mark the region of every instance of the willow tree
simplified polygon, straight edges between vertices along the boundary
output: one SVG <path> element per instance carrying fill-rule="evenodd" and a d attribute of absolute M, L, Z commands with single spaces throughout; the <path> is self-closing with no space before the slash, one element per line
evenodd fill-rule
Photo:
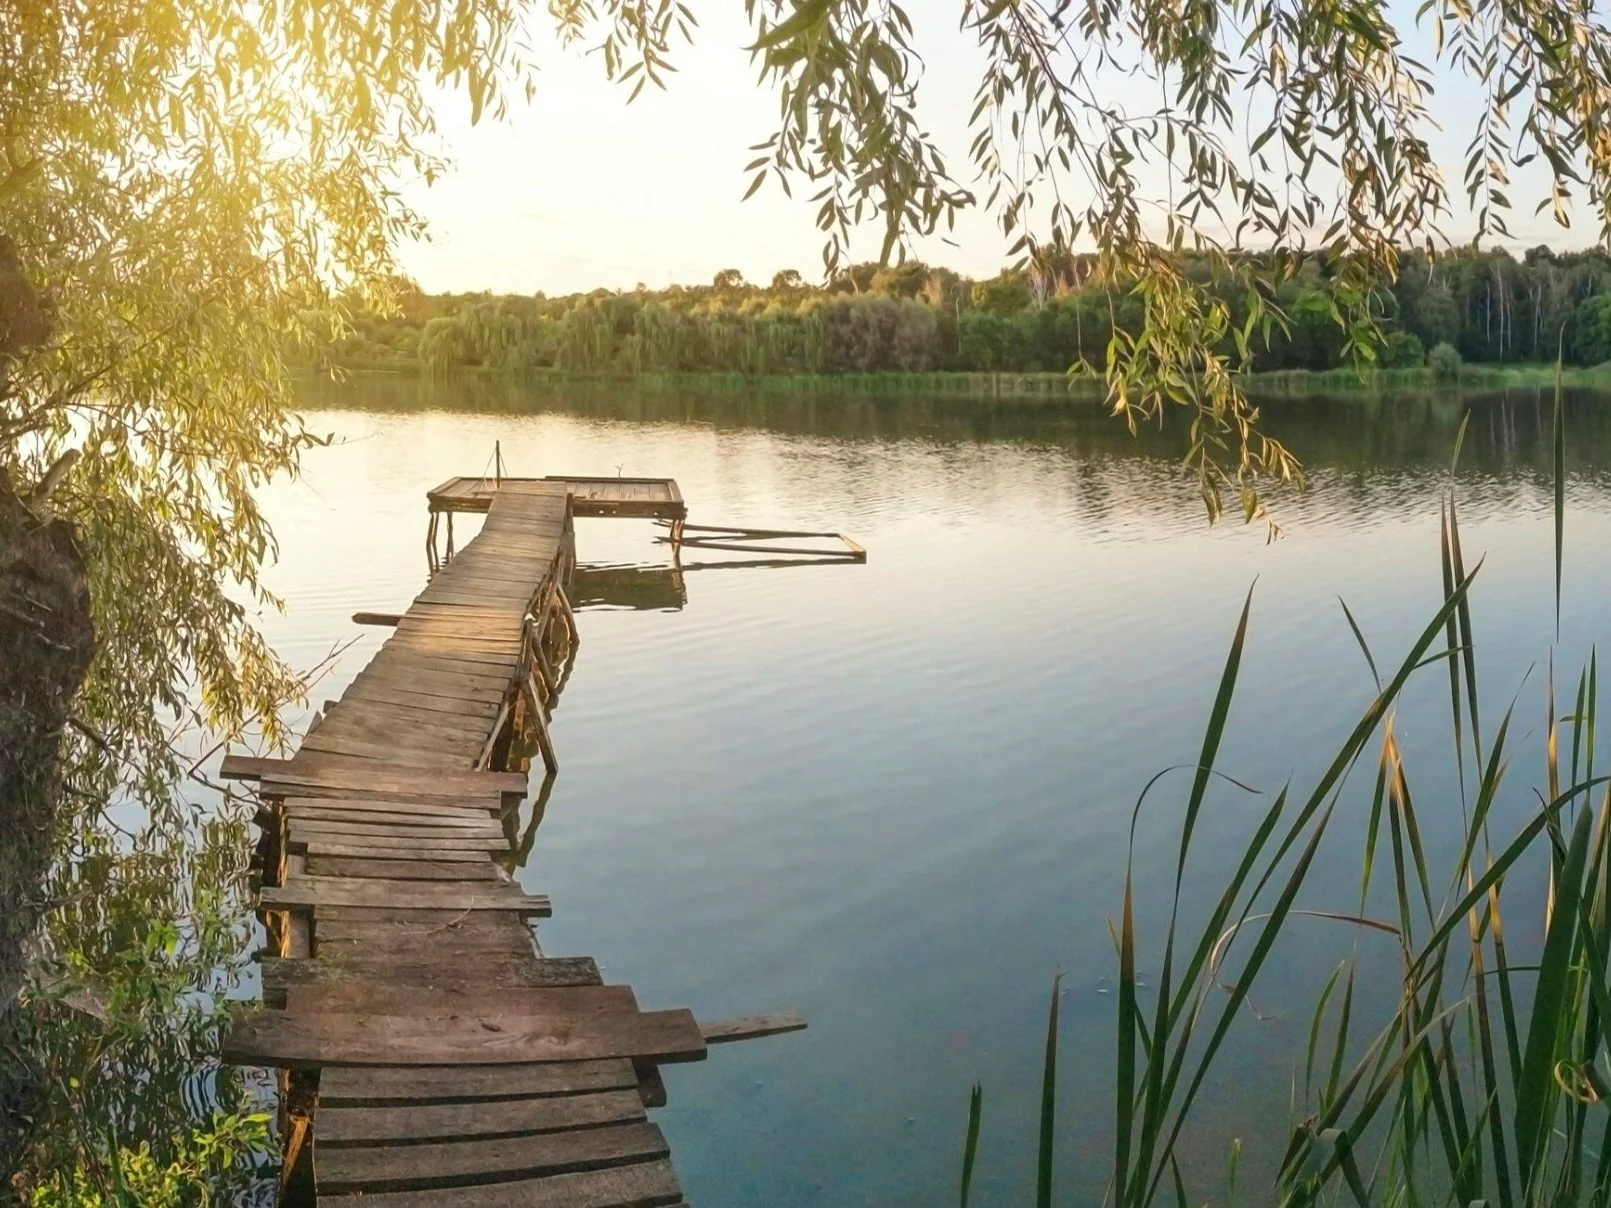
<path fill-rule="evenodd" d="M 292 471 L 313 438 L 290 409 L 281 350 L 344 319 L 338 299 L 385 290 L 396 246 L 420 227 L 396 194 L 397 181 L 440 170 L 431 98 L 450 94 L 479 118 L 531 85 L 515 22 L 526 5 L 503 0 L 34 0 L 0 6 L 0 1021 L 16 1025 L 21 958 L 49 905 L 86 919 L 110 889 L 136 882 L 163 898 L 121 913 L 109 932 L 163 968 L 183 966 L 176 949 L 204 943 L 216 918 L 200 916 L 195 884 L 164 884 L 172 857 L 205 823 L 187 804 L 183 734 L 200 727 L 227 736 L 258 720 L 272 731 L 276 709 L 297 690 L 252 623 L 272 602 L 258 578 L 273 542 L 252 492 L 272 475 Z M 106 1047 L 134 1043 L 144 989 L 175 1008 L 182 999 L 142 980 L 144 965 L 109 952 L 101 970 L 72 952 L 46 951 L 53 978 L 99 973 L 113 984 L 77 986 L 86 1013 L 105 1023 L 104 1069 L 121 1070 L 138 1101 L 136 1065 Z M 0 1026 L 0 1171 L 9 1177 L 46 1087 L 58 1093 L 74 1071 L 38 1071 L 38 1049 Z M 119 1144 L 97 1120 L 78 1138 L 84 1145 Z M 97 884 L 70 878 L 92 868 L 122 868 Z M 47 889 L 47 868 L 79 870 Z M 233 867 L 212 870 L 241 880 L 244 849 Z"/>

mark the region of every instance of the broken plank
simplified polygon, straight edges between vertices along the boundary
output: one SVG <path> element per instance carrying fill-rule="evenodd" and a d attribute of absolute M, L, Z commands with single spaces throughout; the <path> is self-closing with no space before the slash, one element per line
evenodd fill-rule
<path fill-rule="evenodd" d="M 803 1030 L 807 1027 L 805 1019 L 798 1012 L 788 1011 L 764 1015 L 758 1015 L 701 1023 L 700 1027 L 707 1044 L 724 1043 L 781 1034 Z"/>
<path fill-rule="evenodd" d="M 368 626 L 396 626 L 401 619 L 403 614 L 360 611 L 352 614 L 351 620 L 353 624 Z"/>

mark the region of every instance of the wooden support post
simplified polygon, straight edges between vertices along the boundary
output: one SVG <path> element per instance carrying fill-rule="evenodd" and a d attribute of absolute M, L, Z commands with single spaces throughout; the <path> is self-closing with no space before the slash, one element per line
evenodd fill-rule
<path fill-rule="evenodd" d="M 579 632 L 574 616 L 574 611 L 563 588 L 559 587 L 556 592 L 561 609 L 560 614 L 566 628 L 568 639 L 573 646 L 579 644 Z"/>
<path fill-rule="evenodd" d="M 496 717 L 489 736 L 478 759 L 476 766 L 477 770 L 483 770 L 488 767 L 492 755 L 510 712 L 511 706 L 511 699 L 506 697 Z"/>
<path fill-rule="evenodd" d="M 540 694 L 534 695 L 535 704 L 539 711 L 545 710 L 548 702 L 552 699 L 556 685 L 548 676 L 545 663 L 539 658 L 540 638 L 533 618 L 528 613 L 525 628 L 527 651 L 527 660 L 530 666 L 534 689 L 540 687 Z"/>
<path fill-rule="evenodd" d="M 528 676 L 528 682 L 534 703 L 533 718 L 539 748 L 546 767 L 551 775 L 557 774 L 558 768 L 557 756 L 547 727 L 544 706 L 539 693 L 535 674 Z"/>
<path fill-rule="evenodd" d="M 545 687 L 549 694 L 549 699 L 551 703 L 556 693 L 558 681 L 547 658 L 540 640 L 533 645 L 535 663 L 544 681 Z"/>

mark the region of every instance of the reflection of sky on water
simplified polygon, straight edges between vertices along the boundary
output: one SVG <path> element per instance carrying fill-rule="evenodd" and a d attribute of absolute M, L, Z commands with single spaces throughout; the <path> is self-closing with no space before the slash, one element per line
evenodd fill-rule
<path fill-rule="evenodd" d="M 1345 597 L 1383 665 L 1394 661 L 1437 605 L 1438 496 L 1459 411 L 1419 404 L 1272 409 L 1272 422 L 1311 464 L 1311 492 L 1277 501 L 1286 538 L 1268 545 L 1262 526 L 1208 528 L 1162 437 L 1131 438 L 1097 413 L 781 401 L 773 429 L 752 424 L 763 404 L 592 402 L 552 411 L 502 391 L 475 410 L 393 409 L 414 387 L 394 384 L 319 402 L 362 404 L 312 416 L 339 443 L 309 455 L 305 480 L 266 493 L 282 552 L 268 578 L 290 609 L 264 622 L 279 650 L 303 666 L 357 635 L 315 704 L 355 674 L 387 631 L 353 629 L 353 610 L 400 611 L 424 582 L 425 489 L 454 474 L 479 473 L 499 441 L 509 472 L 676 476 L 696 522 L 846 530 L 870 549 L 866 566 L 688 573 L 683 607 L 585 611 L 579 661 L 552 723 L 562 767 L 522 880 L 556 901 L 541 940 L 553 954 L 590 953 L 649 1006 L 688 1005 L 710 1017 L 798 1006 L 812 1023 L 807 1034 L 720 1049 L 703 1065 L 667 1071 L 672 1105 L 660 1114 L 693 1202 L 724 1206 L 935 1203 L 951 1195 L 970 1083 L 987 1088 L 978 1203 L 1017 1203 L 1028 1185 L 1046 990 L 1055 969 L 1068 970 L 1063 1047 L 1065 1190 L 1095 1194 L 1108 1141 L 1112 957 L 1104 919 L 1118 907 L 1130 807 L 1153 771 L 1192 760 L 1239 607 L 1256 578 L 1251 642 L 1222 766 L 1263 790 L 1316 772 L 1366 702 L 1371 680 L 1336 600 Z M 1516 728 L 1529 736 L 1507 809 L 1519 806 L 1538 744 L 1550 633 L 1552 534 L 1537 407 L 1529 400 L 1473 419 L 1461 487 L 1467 561 L 1487 558 L 1474 598 L 1489 725 L 1532 665 Z M 1186 1149 L 1207 1186 L 1233 1135 L 1254 1144 L 1285 1102 L 1310 992 L 1346 947 L 1318 924 L 1288 944 L 1234 1050 L 1235 1078 L 1210 1083 L 1203 1128 Z M 1574 463 L 1560 675 L 1573 675 L 1593 640 L 1608 577 L 1597 554 L 1611 535 L 1594 412 L 1584 410 Z M 1429 670 L 1405 698 L 1398 725 L 1434 849 L 1457 802 L 1448 755 L 1447 678 Z M 1257 801 L 1228 788 L 1212 794 L 1186 903 L 1195 912 L 1228 866 Z M 577 539 L 584 562 L 664 565 L 647 523 L 582 520 Z M 1145 885 L 1162 885 L 1183 781 L 1167 781 L 1139 827 L 1137 865 Z M 1309 905 L 1348 905 L 1358 865 L 1342 841 L 1327 851 Z M 1160 891 L 1140 902 L 1143 943 L 1158 943 Z"/>

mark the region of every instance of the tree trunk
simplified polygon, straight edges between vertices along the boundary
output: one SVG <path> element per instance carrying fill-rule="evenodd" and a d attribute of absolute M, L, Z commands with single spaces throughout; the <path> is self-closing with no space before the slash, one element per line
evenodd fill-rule
<path fill-rule="evenodd" d="M 24 981 L 28 949 L 47 906 L 43 893 L 60 818 L 62 740 L 72 701 L 90 662 L 94 639 L 85 567 L 68 522 L 41 517 L 18 496 L 6 472 L 0 467 L 0 1172 L 14 1170 L 29 1131 L 30 1108 L 38 1091 L 38 1074 L 16 1036 L 14 1006 Z"/>
<path fill-rule="evenodd" d="M 41 1075 L 17 1036 L 16 1000 L 24 984 L 29 949 L 47 907 L 45 887 L 61 819 L 63 732 L 93 652 L 94 638 L 86 570 L 70 523 L 50 516 L 48 495 L 73 458 L 63 458 L 25 500 L 5 466 L 11 450 L 0 449 L 0 1181 L 15 1171 L 31 1129 L 31 1118 L 42 1087 Z M 0 400 L 8 396 L 8 368 L 49 336 L 50 313 L 24 276 L 12 242 L 0 234 Z"/>

